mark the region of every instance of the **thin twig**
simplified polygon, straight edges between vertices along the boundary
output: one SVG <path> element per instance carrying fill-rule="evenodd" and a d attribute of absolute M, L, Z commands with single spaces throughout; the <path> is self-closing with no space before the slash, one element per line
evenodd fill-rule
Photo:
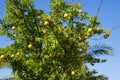
<path fill-rule="evenodd" d="M 114 26 L 112 29 L 112 31 L 116 29 L 120 28 L 120 26 Z"/>
<path fill-rule="evenodd" d="M 101 1 L 97 10 L 96 17 L 97 17 L 99 13 L 103 3 L 103 0 L 101 0 Z"/>

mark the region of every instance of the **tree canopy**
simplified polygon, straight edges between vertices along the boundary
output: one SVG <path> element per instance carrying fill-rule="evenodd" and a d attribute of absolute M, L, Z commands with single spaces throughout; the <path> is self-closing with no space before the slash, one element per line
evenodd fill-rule
<path fill-rule="evenodd" d="M 1 20 L 0 25 L 1 25 L 0 30 L 0 34 L 6 36 L 12 40 L 13 40 L 13 43 L 9 46 L 0 49 L 0 63 L 3 62 L 1 63 L 7 62 L 12 68 L 15 74 L 17 74 L 17 75 L 16 79 L 29 80 L 92 80 L 97 79 L 103 80 L 104 76 L 102 79 L 100 76 L 93 76 L 98 72 L 95 70 L 89 70 L 89 68 L 86 64 L 90 63 L 92 66 L 93 64 L 107 61 L 99 58 L 96 58 L 96 56 L 105 55 L 109 55 L 111 54 L 113 49 L 110 46 L 102 44 L 98 44 L 92 47 L 89 43 L 89 39 L 95 36 L 104 35 L 102 36 L 106 39 L 110 36 L 110 31 L 105 31 L 104 28 L 98 20 L 99 19 L 95 16 L 88 16 L 88 12 L 82 10 L 82 4 L 81 4 L 77 2 L 66 2 L 62 0 L 50 0 L 50 12 L 46 13 L 42 10 L 40 10 L 36 9 L 35 4 L 34 6 L 33 0 L 6 0 L 5 5 L 6 13 L 3 20 Z"/>

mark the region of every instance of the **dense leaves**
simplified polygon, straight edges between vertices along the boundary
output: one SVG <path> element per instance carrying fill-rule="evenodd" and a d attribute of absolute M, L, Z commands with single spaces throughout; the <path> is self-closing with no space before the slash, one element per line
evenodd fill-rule
<path fill-rule="evenodd" d="M 95 71 L 90 71 L 86 64 L 89 63 L 92 65 L 96 63 L 104 62 L 104 60 L 100 60 L 92 55 L 101 55 L 105 54 L 109 55 L 112 49 L 110 47 L 102 45 L 98 45 L 93 49 L 91 49 L 89 43 L 88 39 L 97 34 L 101 36 L 104 31 L 104 30 L 101 26 L 100 22 L 98 21 L 97 17 L 93 16 L 89 16 L 88 17 L 87 12 L 81 10 L 81 4 L 76 2 L 65 2 L 62 0 L 51 0 L 50 3 L 50 12 L 46 14 L 44 11 L 36 9 L 34 3 L 33 5 L 33 0 L 6 0 L 6 13 L 4 18 L 1 23 L 1 27 L 0 32 L 1 35 L 5 35 L 9 38 L 14 41 L 11 45 L 6 47 L 2 49 L 0 49 L 0 61 L 4 62 L 8 62 L 11 65 L 14 72 L 17 73 L 19 79 L 26 80 L 90 80 L 92 79 L 92 75 L 98 73 Z M 105 38 L 109 37 L 110 36 L 106 36 Z M 91 50 L 89 53 L 89 49 Z"/>

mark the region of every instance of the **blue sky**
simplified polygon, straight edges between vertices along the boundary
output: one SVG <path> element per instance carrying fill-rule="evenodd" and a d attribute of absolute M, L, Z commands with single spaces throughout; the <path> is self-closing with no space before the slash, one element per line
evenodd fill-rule
<path fill-rule="evenodd" d="M 102 58 L 107 58 L 107 62 L 106 63 L 98 64 L 97 64 L 93 67 L 90 68 L 96 68 L 98 70 L 99 74 L 102 74 L 108 77 L 109 79 L 110 80 L 120 80 L 119 74 L 120 70 L 120 54 L 119 56 L 120 52 L 120 35 L 119 37 L 120 32 L 120 28 L 116 28 L 111 34 L 109 38 L 105 40 L 99 41 L 97 42 L 101 42 L 111 45 L 114 49 L 114 51 L 113 56 L 105 56 Z M 120 26 L 120 15 L 119 17 L 120 11 L 120 0 L 102 0 L 104 1 L 98 16 L 99 20 L 101 23 L 105 28 L 106 29 L 111 29 L 116 26 Z M 83 10 L 84 10 L 89 12 L 89 15 L 95 15 L 99 4 L 100 2 L 100 0 L 74 0 L 77 1 L 82 2 L 83 4 Z M 47 12 L 49 11 L 49 7 L 48 9 L 49 4 L 49 0 L 35 0 L 35 4 L 37 7 L 37 8 L 45 10 Z M 10 44 L 11 43 L 9 39 L 5 37 L 1 36 L 0 37 L 0 47 L 5 47 L 5 46 Z M 5 68 L 1 70 L 0 71 L 0 79 L 3 75 L 3 77 L 9 75 L 10 70 L 6 68 Z M 6 0 L 0 0 L 0 18 L 4 15 L 4 11 L 3 8 L 4 10 L 3 2 Z M 91 41 L 91 44 L 98 43 L 95 41 Z M 68 1 L 70 0 L 66 0 Z"/>

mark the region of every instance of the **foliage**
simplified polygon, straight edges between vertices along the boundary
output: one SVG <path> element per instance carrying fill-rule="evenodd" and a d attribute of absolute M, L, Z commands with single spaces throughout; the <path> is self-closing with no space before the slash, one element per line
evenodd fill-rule
<path fill-rule="evenodd" d="M 18 77 L 23 80 L 91 80 L 92 76 L 92 75 L 98 73 L 94 70 L 90 71 L 86 64 L 89 63 L 93 65 L 96 63 L 104 62 L 106 61 L 95 57 L 95 55 L 101 55 L 105 54 L 109 55 L 110 54 L 112 49 L 110 47 L 106 46 L 99 45 L 97 46 L 92 50 L 89 44 L 89 40 L 92 36 L 96 35 L 97 36 L 102 35 L 104 32 L 104 37 L 105 39 L 109 37 L 110 32 L 105 33 L 103 28 L 98 20 L 96 16 L 88 16 L 88 12 L 82 11 L 81 6 L 81 4 L 76 2 L 69 2 L 69 3 L 62 0 L 51 0 L 50 3 L 50 7 L 51 11 L 49 13 L 45 13 L 44 11 L 36 9 L 34 3 L 33 5 L 33 0 L 6 0 L 6 12 L 5 16 L 3 20 L 1 20 L 1 26 L 0 33 L 1 35 L 5 35 L 9 38 L 14 41 L 11 45 L 4 48 L 0 50 L 1 57 L 0 61 L 4 62 L 8 62 L 11 65 L 14 72 L 17 73 Z M 91 50 L 89 53 L 89 49 Z"/>

